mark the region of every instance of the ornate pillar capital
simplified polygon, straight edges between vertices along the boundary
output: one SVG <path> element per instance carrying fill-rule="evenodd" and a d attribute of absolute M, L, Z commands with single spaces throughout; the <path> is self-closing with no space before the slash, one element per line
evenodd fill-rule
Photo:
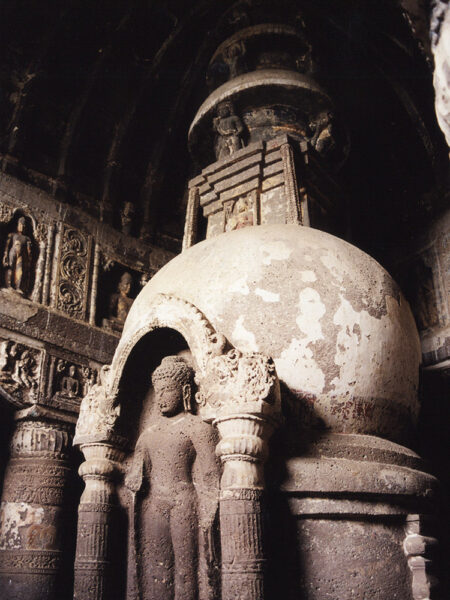
<path fill-rule="evenodd" d="M 203 415 L 214 416 L 213 424 L 217 427 L 221 438 L 216 450 L 223 464 L 220 498 L 220 518 L 222 553 L 222 600 L 232 600 L 243 595 L 250 600 L 264 600 L 264 528 L 263 505 L 264 483 L 264 463 L 268 455 L 268 441 L 280 418 L 280 389 L 273 359 L 258 353 L 244 353 L 233 349 L 225 354 L 213 357 L 208 361 L 205 376 L 199 380 L 200 388 L 198 398 Z"/>

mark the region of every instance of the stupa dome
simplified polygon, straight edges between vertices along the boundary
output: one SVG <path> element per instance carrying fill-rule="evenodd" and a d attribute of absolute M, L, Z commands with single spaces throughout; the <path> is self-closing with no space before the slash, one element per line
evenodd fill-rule
<path fill-rule="evenodd" d="M 416 419 L 418 410 L 417 391 L 420 356 L 419 338 L 410 308 L 393 279 L 375 260 L 357 248 L 338 238 L 319 230 L 293 225 L 266 225 L 246 228 L 223 234 L 195 245 L 171 261 L 146 285 L 131 308 L 115 358 L 141 328 L 157 294 L 169 294 L 189 302 L 199 309 L 216 329 L 241 351 L 257 351 L 273 357 L 285 395 L 299 425 L 324 428 L 335 432 L 376 434 L 395 441 L 405 442 Z"/>

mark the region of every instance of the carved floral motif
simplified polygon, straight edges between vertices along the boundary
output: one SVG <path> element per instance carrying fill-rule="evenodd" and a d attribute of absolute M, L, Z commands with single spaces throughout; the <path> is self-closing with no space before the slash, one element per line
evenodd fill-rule
<path fill-rule="evenodd" d="M 245 412 L 252 412 L 252 407 L 263 409 L 262 403 L 272 407 L 279 399 L 279 385 L 274 363 L 272 359 L 259 353 L 243 353 L 236 349 L 232 349 L 223 355 L 213 357 L 207 362 L 206 376 L 197 379 L 200 390 L 197 394 L 197 401 L 201 407 L 207 406 L 220 410 L 224 408 L 234 409 L 238 407 Z"/>
<path fill-rule="evenodd" d="M 59 266 L 59 276 L 57 308 L 76 318 L 84 318 L 85 304 L 90 249 L 89 240 L 79 231 L 67 226 L 63 228 L 62 237 Z"/>
<path fill-rule="evenodd" d="M 7 223 L 12 219 L 13 213 L 13 208 L 10 206 L 6 204 L 0 202 L 0 222 L 3 223 Z"/>
<path fill-rule="evenodd" d="M 113 429 L 120 412 L 120 406 L 114 404 L 113 399 L 109 393 L 108 379 L 110 366 L 104 365 L 100 371 L 100 382 L 92 386 L 82 401 L 79 416 L 77 423 L 74 441 L 77 444 L 82 443 L 86 440 L 92 441 L 97 440 L 107 441 L 113 434 Z"/>

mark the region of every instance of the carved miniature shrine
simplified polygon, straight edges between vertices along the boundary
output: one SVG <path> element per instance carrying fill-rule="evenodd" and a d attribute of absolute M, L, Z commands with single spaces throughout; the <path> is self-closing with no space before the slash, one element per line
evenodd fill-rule
<path fill-rule="evenodd" d="M 352 30 L 356 8 L 290 1 L 253 0 L 233 3 L 194 2 L 189 10 L 178 2 L 132 10 L 117 21 L 114 7 L 99 50 L 84 97 L 69 116 L 55 170 L 45 178 L 28 164 L 15 131 L 2 155 L 1 227 L 0 392 L 7 406 L 0 534 L 0 596 L 8 600 L 274 600 L 278 598 L 313 600 L 428 600 L 439 597 L 438 519 L 444 514 L 439 502 L 439 467 L 428 464 L 421 454 L 441 464 L 430 450 L 433 426 L 442 438 L 446 425 L 433 421 L 448 385 L 448 209 L 443 202 L 448 151 L 422 89 L 386 65 L 423 75 L 429 100 L 433 92 L 428 63 L 418 50 L 417 32 L 397 2 L 385 16 L 372 6 L 357 13 L 369 29 Z M 445 13 L 435 8 L 432 48 L 436 49 Z M 100 170 L 89 163 L 101 154 L 105 161 Z M 107 146 L 89 128 L 112 137 Z"/>

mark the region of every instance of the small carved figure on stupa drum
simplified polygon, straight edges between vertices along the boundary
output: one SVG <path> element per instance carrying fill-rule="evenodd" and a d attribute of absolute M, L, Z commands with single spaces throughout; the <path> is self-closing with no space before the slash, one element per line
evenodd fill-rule
<path fill-rule="evenodd" d="M 7 288 L 13 290 L 22 295 L 27 292 L 31 272 L 32 256 L 32 243 L 30 237 L 25 234 L 26 221 L 24 217 L 20 217 L 17 222 L 17 227 L 15 232 L 9 234 L 6 242 L 3 258 L 3 265 L 5 268 L 5 284 Z"/>
<path fill-rule="evenodd" d="M 151 426 L 144 430 L 138 440 L 130 469 L 126 478 L 126 485 L 135 495 L 133 522 L 135 526 L 134 534 L 136 559 L 137 583 L 141 598 L 148 600 L 208 600 L 211 596 L 211 591 L 200 578 L 211 569 L 212 557 L 212 528 L 218 504 L 219 470 L 215 455 L 214 429 L 193 413 L 193 387 L 194 373 L 184 360 L 176 356 L 165 357 L 152 375 L 156 413 Z"/>
<path fill-rule="evenodd" d="M 242 136 L 244 129 L 242 121 L 234 112 L 233 106 L 231 102 L 227 101 L 221 103 L 217 109 L 217 117 L 214 118 L 214 127 L 218 134 L 215 151 L 216 151 L 216 158 L 219 160 L 230 156 L 240 149 L 244 147 Z"/>

